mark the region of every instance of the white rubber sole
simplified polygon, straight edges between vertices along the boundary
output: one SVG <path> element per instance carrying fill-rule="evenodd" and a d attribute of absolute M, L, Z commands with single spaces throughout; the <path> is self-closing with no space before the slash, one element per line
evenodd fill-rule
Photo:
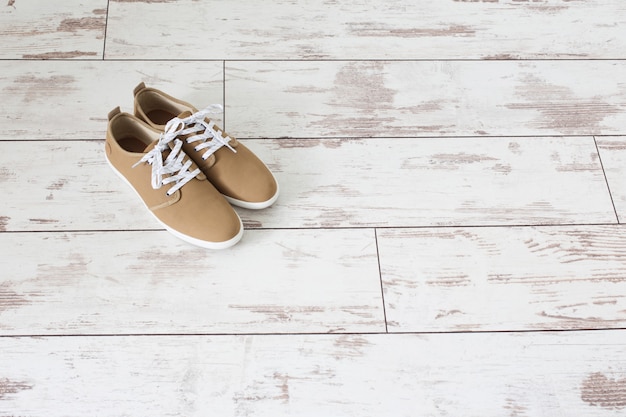
<path fill-rule="evenodd" d="M 238 214 L 236 212 L 240 225 L 240 229 L 237 235 L 227 241 L 217 242 L 206 241 L 189 236 L 174 229 L 162 222 L 144 203 L 144 205 L 148 211 L 152 216 L 163 228 L 176 237 L 184 241 L 193 245 L 208 249 L 219 250 L 230 248 L 240 241 L 243 235 L 244 229 L 242 221 Z M 142 202 L 143 204 L 143 200 L 141 197 L 130 183 L 111 163 L 105 155 L 105 159 L 108 164 L 116 175 L 128 185 Z"/>
<path fill-rule="evenodd" d="M 275 194 L 268 200 L 261 202 L 249 202 L 236 199 L 222 194 L 229 203 L 236 206 L 247 209 L 256 210 L 264 209 L 269 207 L 274 204 L 277 200 L 279 196 L 279 187 L 277 182 L 277 189 Z"/>

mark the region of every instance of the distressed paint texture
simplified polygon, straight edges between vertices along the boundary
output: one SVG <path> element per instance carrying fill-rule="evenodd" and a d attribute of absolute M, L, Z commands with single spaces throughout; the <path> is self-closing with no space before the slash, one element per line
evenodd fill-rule
<path fill-rule="evenodd" d="M 0 6 L 0 59 L 66 59 L 70 58 L 93 59 L 101 59 L 104 51 L 104 36 L 108 1 L 104 0 L 89 0 L 78 2 L 62 2 L 27 0 L 13 0 Z"/>
<path fill-rule="evenodd" d="M 623 134 L 626 123 L 626 63 L 619 61 L 587 61 L 475 62 L 471 61 L 369 62 L 342 61 L 304 62 L 228 62 L 226 68 L 226 96 L 228 123 L 227 129 L 238 137 L 390 137 L 564 135 Z"/>
<path fill-rule="evenodd" d="M 389 331 L 493 331 L 613 328 L 620 329 L 626 327 L 626 229 L 619 227 L 576 226 L 578 227 L 521 228 L 387 229 L 378 231 L 378 244 Z"/>
<path fill-rule="evenodd" d="M 264 231 L 248 231 L 241 242 L 232 250 L 216 253 L 192 247 L 165 232 L 55 233 L 0 233 L 0 244 L 4 249 L 0 264 L 0 333 L 5 334 L 176 334 L 221 333 L 384 332 L 384 320 L 374 234 L 372 230 L 337 230 L 303 231 L 268 230 Z M 30 248 L 37 248 L 38 256 L 33 260 Z"/>
<path fill-rule="evenodd" d="M 626 41 L 621 30 L 626 24 L 626 6 L 620 1 L 587 0 L 583 1 L 529 1 L 509 0 L 476 2 L 413 0 L 386 1 L 373 7 L 358 0 L 341 1 L 307 0 L 273 2 L 272 8 L 262 3 L 182 0 L 178 1 L 124 1 L 110 1 L 106 58 L 159 59 L 175 50 L 178 57 L 189 59 L 276 59 L 280 60 L 349 59 L 478 59 L 619 58 L 626 48 Z M 150 25 L 135 24 L 139 21 L 149 21 Z M 189 39 L 204 40 L 193 43 Z"/>
<path fill-rule="evenodd" d="M 390 335 L 310 335 L 137 337 L 25 338 L 0 338 L 0 368 L 5 378 L 14 381 L 26 380 L 31 387 L 0 399 L 1 408 L 11 413 L 65 417 L 92 415 L 118 416 L 121 410 L 136 417 L 162 415 L 206 416 L 283 415 L 383 416 L 458 415 L 493 417 L 507 415 L 581 415 L 593 417 L 617 417 L 624 409 L 613 408 L 623 400 L 619 396 L 601 395 L 604 383 L 598 375 L 606 375 L 609 381 L 626 372 L 623 362 L 599 363 L 598 357 L 620 357 L 626 341 L 624 332 L 596 331 L 565 333 Z"/>
<path fill-rule="evenodd" d="M 615 216 L 593 140 L 589 137 L 572 138 L 478 138 L 414 139 L 246 140 L 242 141 L 270 166 L 281 185 L 281 197 L 270 209 L 260 211 L 238 210 L 248 228 L 377 227 L 530 224 L 616 223 Z M 6 199 L 0 213 L 4 230 L 17 231 L 76 230 L 128 230 L 157 229 L 162 228 L 150 215 L 134 192 L 117 177 L 106 164 L 102 142 L 89 141 L 49 142 L 44 143 L 30 142 L 0 142 L 0 166 L 4 166 L 0 179 Z M 40 154 L 37 166 L 32 164 L 29 155 Z"/>
<path fill-rule="evenodd" d="M 281 197 L 271 209 L 263 211 L 241 211 L 243 218 L 262 227 L 382 227 L 526 224 L 617 223 L 593 139 L 589 137 L 567 138 L 520 138 L 340 139 L 262 140 L 245 142 L 274 170 L 281 185 Z"/>
<path fill-rule="evenodd" d="M 243 138 L 374 137 L 496 136 L 621 134 L 626 123 L 626 65 L 618 61 L 541 61 L 529 63 L 504 62 L 241 62 L 227 63 L 225 94 L 228 132 Z M 130 110 L 133 88 L 140 80 L 200 107 L 223 100 L 223 63 L 210 61 L 134 62 L 97 62 L 1 61 L 0 91 L 7 99 L 0 103 L 0 109 L 11 122 L 0 135 L 0 139 L 100 139 L 104 130 L 106 113 L 119 104 Z M 39 115 L 38 124 L 33 125 L 25 115 L 33 105 L 50 110 Z"/>
<path fill-rule="evenodd" d="M 597 137 L 596 141 L 602 161 L 604 170 L 611 193 L 616 212 L 621 224 L 626 221 L 626 154 L 626 137 Z"/>
<path fill-rule="evenodd" d="M 213 103 L 223 104 L 223 75 L 222 62 L 147 62 L 143 61 L 125 62 L 85 61 L 34 61 L 22 60 L 17 62 L 9 61 L 0 61 L 0 113 L 9 122 L 0 133 L 0 140 L 13 140 L 54 139 L 58 140 L 103 139 L 106 129 L 106 118 L 109 111 L 118 106 L 125 111 L 133 111 L 133 88 L 140 82 L 162 89 L 171 94 L 203 107 Z M 36 109 L 36 123 L 32 120 Z"/>
<path fill-rule="evenodd" d="M 3 167 L 4 176 L 0 174 L 0 185 L 7 198 L 0 208 L 0 214 L 4 219 L 0 224 L 4 230 L 12 231 L 75 230 L 102 230 L 134 228 L 147 229 L 156 229 L 161 227 L 150 215 L 141 201 L 127 185 L 121 181 L 106 164 L 103 141 L 53 141 L 47 142 L 26 141 L 22 142 L 0 142 L 0 162 Z M 37 164 L 33 164 L 31 157 L 34 153 L 38 155 Z"/>
<path fill-rule="evenodd" d="M 623 410 L 626 406 L 626 378 L 620 379 L 609 378 L 601 372 L 597 372 L 592 374 L 583 382 L 581 390 L 581 396 L 582 400 L 591 405 L 610 410 Z"/>

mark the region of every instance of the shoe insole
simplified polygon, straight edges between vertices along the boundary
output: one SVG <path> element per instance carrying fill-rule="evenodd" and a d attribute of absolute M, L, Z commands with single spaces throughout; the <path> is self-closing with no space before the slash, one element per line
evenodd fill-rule
<path fill-rule="evenodd" d="M 160 125 L 165 125 L 170 120 L 178 115 L 162 110 L 158 109 L 147 112 L 147 117 L 154 123 Z"/>
<path fill-rule="evenodd" d="M 130 136 L 118 140 L 118 142 L 123 149 L 130 152 L 141 153 L 145 150 L 148 145 L 136 137 Z"/>

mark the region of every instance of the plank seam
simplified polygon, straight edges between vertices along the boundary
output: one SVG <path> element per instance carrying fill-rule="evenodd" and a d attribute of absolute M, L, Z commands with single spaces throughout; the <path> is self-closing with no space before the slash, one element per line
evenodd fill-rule
<path fill-rule="evenodd" d="M 613 196 L 612 194 L 610 185 L 606 173 L 602 159 L 599 147 L 597 143 L 596 137 L 594 136 L 593 138 L 599 160 L 604 177 L 607 188 L 615 216 L 616 216 L 616 220 L 618 224 L 621 224 L 620 221 L 618 213 L 615 205 Z"/>
<path fill-rule="evenodd" d="M 624 133 L 610 134 L 612 133 L 602 134 L 572 134 L 556 135 L 552 134 L 536 135 L 451 135 L 429 136 L 337 136 L 301 136 L 257 137 L 237 136 L 238 139 L 245 140 L 307 140 L 311 139 L 316 140 L 320 139 L 323 140 L 352 140 L 356 139 L 363 140 L 389 139 L 410 140 L 433 139 L 496 139 L 500 138 L 505 139 L 517 138 L 522 139 L 543 138 L 547 139 L 552 138 L 556 139 L 573 138 L 608 137 L 626 137 L 626 130 Z"/>
<path fill-rule="evenodd" d="M 546 58 L 512 59 L 458 58 L 440 59 L 442 58 L 421 58 L 423 59 L 409 58 L 400 59 L 386 58 L 352 59 L 283 59 L 261 58 L 249 58 L 251 59 L 222 57 L 220 58 L 212 58 L 182 59 L 172 58 L 168 59 L 150 58 L 108 58 L 107 61 L 117 61 L 121 62 L 138 61 L 136 62 L 147 61 L 178 62 L 195 62 L 216 61 L 239 62 L 307 62 L 317 63 L 328 62 L 487 62 L 575 62 L 598 61 L 626 61 L 626 57 L 592 58 L 587 58 L 583 59 L 577 58 Z M 63 59 L 69 61 L 74 59 Z"/>
<path fill-rule="evenodd" d="M 105 24 L 103 40 L 102 59 L 103 62 L 105 60 L 106 48 L 107 33 L 108 27 L 108 22 L 109 12 L 110 0 L 107 0 L 106 13 L 105 20 Z"/>
<path fill-rule="evenodd" d="M 578 134 L 556 135 L 488 135 L 473 136 L 465 135 L 443 136 L 301 136 L 261 137 L 251 137 L 237 136 L 237 139 L 246 140 L 258 140 L 262 141 L 277 140 L 347 140 L 374 140 L 387 139 L 410 140 L 435 139 L 439 139 L 443 140 L 448 139 L 506 139 L 517 138 L 521 139 L 528 138 L 554 139 L 575 138 L 587 138 L 596 137 L 600 138 L 607 137 L 626 137 L 626 132 L 621 134 Z M 51 138 L 29 139 L 14 139 L 0 138 L 0 143 L 23 142 L 49 142 L 95 142 L 99 141 L 104 143 L 103 138 Z"/>
<path fill-rule="evenodd" d="M 474 334 L 478 335 L 499 334 L 540 334 L 553 333 L 557 334 L 572 333 L 606 332 L 611 331 L 626 331 L 626 327 L 618 327 L 616 328 L 587 328 L 565 329 L 533 329 L 505 330 L 447 331 L 403 331 L 381 332 L 369 332 L 365 331 L 355 332 L 255 332 L 229 333 L 224 332 L 218 333 L 108 333 L 42 334 L 28 334 L 0 335 L 0 339 L 21 338 L 62 338 L 95 337 L 199 337 L 221 337 L 244 336 L 265 336 L 269 337 L 276 336 L 280 337 L 285 336 L 325 336 L 368 335 L 379 336 L 412 335 L 422 336 L 435 335 L 465 335 Z"/>
<path fill-rule="evenodd" d="M 226 126 L 226 62 L 224 59 L 222 62 L 222 90 L 223 98 L 222 96 L 223 104 L 223 108 L 222 121 L 223 125 L 222 127 L 224 131 L 228 132 L 228 130 Z"/>
<path fill-rule="evenodd" d="M 624 227 L 624 224 L 617 223 L 572 223 L 550 224 L 497 224 L 477 225 L 465 224 L 443 225 L 431 225 L 401 226 L 397 225 L 389 226 L 376 225 L 354 226 L 320 227 L 272 227 L 246 228 L 247 231 L 277 231 L 320 230 L 362 230 L 374 228 L 384 230 L 425 230 L 432 229 L 436 230 L 457 229 L 465 228 L 469 229 L 508 228 L 565 228 L 588 227 Z M 53 233 L 114 233 L 129 232 L 133 233 L 152 232 L 165 232 L 165 229 L 155 228 L 146 228 L 142 229 L 65 229 L 61 230 L 55 229 L 23 230 L 8 230 L 0 232 L 0 234 Z"/>
<path fill-rule="evenodd" d="M 432 58 L 424 59 L 392 59 L 382 58 L 360 59 L 257 59 L 245 59 L 239 58 L 235 59 L 223 58 L 189 59 L 181 59 L 173 58 L 169 59 L 155 58 L 106 58 L 102 59 L 86 58 L 67 58 L 45 59 L 7 58 L 0 58 L 0 62 L 13 61 L 56 61 L 79 62 L 101 61 L 118 62 L 223 62 L 280 62 L 311 62 L 315 63 L 330 62 L 419 62 L 483 62 L 487 63 L 498 62 L 518 62 L 522 63 L 531 62 L 585 62 L 589 61 L 598 62 L 604 61 L 609 62 L 622 62 L 626 61 L 626 57 L 594 58 L 585 58 L 587 59 L 574 58 L 516 59 L 493 59 L 477 58 L 459 59 L 461 58 L 441 59 Z"/>
<path fill-rule="evenodd" d="M 377 262 L 378 266 L 378 270 L 380 283 L 381 297 L 385 327 L 385 333 L 389 333 L 388 327 L 388 323 L 386 311 L 386 306 L 384 294 L 384 287 L 382 275 L 380 256 L 378 239 L 377 232 L 377 228 L 374 228 L 374 233 L 376 249 Z"/>

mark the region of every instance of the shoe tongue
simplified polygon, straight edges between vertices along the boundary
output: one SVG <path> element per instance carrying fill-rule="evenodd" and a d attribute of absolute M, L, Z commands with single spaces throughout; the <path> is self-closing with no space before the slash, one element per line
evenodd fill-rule
<path fill-rule="evenodd" d="M 192 116 L 193 113 L 190 111 L 184 111 L 178 115 L 179 120 L 180 119 L 184 119 L 190 116 Z M 193 160 L 193 159 L 188 156 L 187 156 L 192 162 L 192 163 L 189 169 L 190 171 L 194 171 L 194 170 L 199 168 L 197 164 Z M 201 171 L 200 171 L 198 175 L 195 177 L 198 179 L 203 180 L 207 179 L 206 175 Z M 181 137 L 182 140 L 191 135 L 186 135 L 185 137 Z"/>

